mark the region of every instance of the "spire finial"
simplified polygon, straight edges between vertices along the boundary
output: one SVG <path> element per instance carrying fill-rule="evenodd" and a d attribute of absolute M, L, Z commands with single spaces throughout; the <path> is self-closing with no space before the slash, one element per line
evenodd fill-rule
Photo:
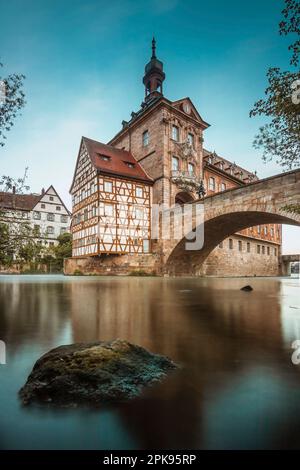
<path fill-rule="evenodd" d="M 156 41 L 154 36 L 153 35 L 152 44 L 152 57 L 150 58 L 155 59 L 156 57 Z"/>

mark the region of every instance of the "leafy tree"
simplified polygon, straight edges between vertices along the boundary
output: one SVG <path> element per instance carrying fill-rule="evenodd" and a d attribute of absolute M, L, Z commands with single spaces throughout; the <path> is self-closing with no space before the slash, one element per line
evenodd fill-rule
<path fill-rule="evenodd" d="M 299 37 L 300 23 L 300 5 L 299 0 L 285 0 L 286 5 L 282 12 L 284 20 L 280 22 L 279 26 L 279 30 L 281 35 L 287 35 L 291 33 L 296 33 Z M 300 43 L 300 39 L 298 38 L 289 46 L 289 50 L 293 52 L 292 53 L 291 64 L 297 66 L 299 62 Z"/>
<path fill-rule="evenodd" d="M 58 237 L 58 245 L 52 247 L 51 252 L 47 254 L 53 255 L 51 259 L 47 259 L 49 264 L 51 261 L 51 269 L 57 271 L 62 271 L 63 267 L 64 259 L 72 256 L 72 237 L 70 233 L 64 233 Z"/>
<path fill-rule="evenodd" d="M 12 177 L 5 175 L 1 176 L 0 179 L 0 191 L 7 192 L 14 190 L 16 194 L 21 194 L 25 191 L 29 191 L 30 187 L 26 184 L 26 181 L 28 177 L 28 167 L 26 167 L 23 176 L 20 177 L 16 179 Z M 0 199 L 0 208 L 1 206 L 1 197 Z"/>
<path fill-rule="evenodd" d="M 17 74 L 13 73 L 5 77 L 0 76 L 0 146 L 5 146 L 6 134 L 12 127 L 14 125 L 14 121 L 18 115 L 20 111 L 26 104 L 23 88 L 25 76 L 22 74 Z M 4 65 L 0 63 L 0 70 Z"/>
<path fill-rule="evenodd" d="M 261 127 L 253 142 L 254 147 L 263 150 L 263 161 L 269 161 L 275 159 L 280 165 L 288 169 L 298 167 L 300 163 L 300 71 L 283 71 L 277 67 L 273 67 L 268 70 L 267 75 L 268 85 L 265 91 L 266 97 L 257 101 L 250 113 L 251 117 L 259 115 L 263 115 L 269 118 L 269 122 Z M 298 0 L 285 0 L 285 7 L 282 12 L 283 18 L 279 25 L 279 31 L 281 35 L 300 34 L 300 4 Z M 292 56 L 290 62 L 291 66 L 297 66 L 299 62 L 300 42 L 298 38 L 288 47 L 292 52 Z"/>
<path fill-rule="evenodd" d="M 11 265 L 11 264 L 13 260 L 13 252 L 10 240 L 9 228 L 7 224 L 0 222 L 0 265 L 7 266 Z"/>
<path fill-rule="evenodd" d="M 16 257 L 21 245 L 26 239 L 31 237 L 30 228 L 28 224 L 20 224 L 16 220 L 12 211 L 10 211 L 8 215 L 3 205 L 2 199 L 0 193 L 0 265 L 10 265 Z M 29 187 L 26 183 L 28 175 L 28 168 L 25 168 L 23 176 L 16 179 L 9 176 L 4 175 L 0 177 L 0 191 L 7 192 L 11 191 L 13 189 L 17 194 L 21 194 L 25 191 L 29 191 Z"/>

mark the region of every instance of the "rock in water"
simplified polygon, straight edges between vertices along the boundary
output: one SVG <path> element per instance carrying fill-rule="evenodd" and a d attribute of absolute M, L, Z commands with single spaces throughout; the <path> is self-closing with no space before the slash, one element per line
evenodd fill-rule
<path fill-rule="evenodd" d="M 97 406 L 103 403 L 121 402 L 137 397 L 144 387 L 160 380 L 170 371 L 178 366 L 166 357 L 151 353 L 141 347 L 122 340 L 116 340 L 111 342 L 81 343 L 58 347 L 43 355 L 36 363 L 25 384 L 19 392 L 20 397 L 24 404 L 29 404 L 33 402 L 52 404 L 60 406 L 75 406 L 82 404 Z"/>
<path fill-rule="evenodd" d="M 242 286 L 241 290 L 244 291 L 248 292 L 253 291 L 253 288 L 249 285 L 247 285 L 243 287 Z"/>

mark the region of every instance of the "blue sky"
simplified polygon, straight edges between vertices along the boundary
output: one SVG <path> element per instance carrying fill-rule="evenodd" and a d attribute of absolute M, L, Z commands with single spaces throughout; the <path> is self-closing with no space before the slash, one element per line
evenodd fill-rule
<path fill-rule="evenodd" d="M 269 66 L 289 67 L 288 41 L 277 34 L 283 0 L 254 0 L 247 2 L 236 0 L 195 1 L 191 0 L 110 0 L 0 0 L 0 57 L 5 66 L 5 72 L 17 72 L 26 74 L 27 105 L 9 135 L 6 146 L 0 149 L 1 174 L 20 175 L 25 166 L 29 166 L 29 183 L 33 192 L 53 184 L 70 207 L 68 191 L 70 185 L 81 135 L 106 142 L 120 129 L 121 121 L 130 117 L 131 111 L 138 109 L 144 94 L 142 82 L 144 66 L 150 56 L 150 44 L 153 33 L 157 39 L 157 55 L 164 63 L 166 75 L 164 94 L 172 101 L 189 95 L 204 119 L 212 125 L 205 133 L 205 146 L 251 170 L 257 170 L 260 178 L 282 171 L 273 163 L 266 165 L 262 163 L 260 153 L 252 148 L 253 138 L 263 119 L 249 119 L 249 111 L 256 99 L 262 97 L 266 85 L 265 72 Z M 284 252 L 300 250 L 299 229 L 289 227 L 285 232 Z"/>

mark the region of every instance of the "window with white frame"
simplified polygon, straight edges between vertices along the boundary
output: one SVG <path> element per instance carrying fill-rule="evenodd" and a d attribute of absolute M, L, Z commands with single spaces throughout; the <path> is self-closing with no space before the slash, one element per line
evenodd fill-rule
<path fill-rule="evenodd" d="M 143 209 L 141 208 L 136 208 L 136 218 L 139 219 L 143 219 L 144 213 Z"/>
<path fill-rule="evenodd" d="M 107 216 L 113 216 L 114 212 L 114 206 L 111 204 L 104 204 L 104 215 Z"/>
<path fill-rule="evenodd" d="M 137 186 L 135 190 L 136 196 L 137 197 L 142 198 L 143 196 L 143 188 L 139 186 Z"/>
<path fill-rule="evenodd" d="M 63 223 L 67 223 L 68 221 L 68 217 L 65 215 L 61 215 L 61 222 Z"/>
<path fill-rule="evenodd" d="M 104 191 L 110 193 L 112 193 L 113 188 L 112 186 L 112 182 L 110 181 L 104 181 Z"/>
<path fill-rule="evenodd" d="M 172 128 L 172 139 L 176 141 L 179 141 L 179 128 L 177 126 L 173 125 Z"/>
<path fill-rule="evenodd" d="M 224 191 L 226 190 L 226 184 L 225 183 L 221 183 L 221 190 Z"/>
<path fill-rule="evenodd" d="M 194 164 L 190 163 L 188 163 L 188 171 L 190 176 L 193 176 L 194 174 Z"/>
<path fill-rule="evenodd" d="M 143 242 L 143 249 L 144 253 L 149 253 L 150 244 L 148 239 L 144 239 Z"/>
<path fill-rule="evenodd" d="M 61 227 L 60 229 L 60 233 L 61 235 L 65 233 L 66 233 L 67 229 L 65 227 Z"/>
<path fill-rule="evenodd" d="M 147 130 L 143 132 L 142 137 L 143 146 L 146 147 L 149 143 L 149 131 Z"/>
<path fill-rule="evenodd" d="M 54 227 L 50 226 L 48 226 L 46 232 L 47 230 L 47 234 L 49 235 L 54 234 Z"/>
<path fill-rule="evenodd" d="M 209 179 L 209 190 L 214 191 L 215 191 L 215 178 L 211 177 Z"/>
<path fill-rule="evenodd" d="M 50 221 L 54 221 L 55 219 L 55 215 L 52 213 L 48 213 L 47 216 L 47 220 Z"/>
<path fill-rule="evenodd" d="M 179 169 L 179 159 L 175 156 L 173 156 L 172 159 L 172 170 L 174 171 L 178 171 Z"/>
<path fill-rule="evenodd" d="M 34 211 L 33 214 L 33 218 L 36 220 L 40 220 L 41 218 L 41 213 L 37 211 Z"/>

